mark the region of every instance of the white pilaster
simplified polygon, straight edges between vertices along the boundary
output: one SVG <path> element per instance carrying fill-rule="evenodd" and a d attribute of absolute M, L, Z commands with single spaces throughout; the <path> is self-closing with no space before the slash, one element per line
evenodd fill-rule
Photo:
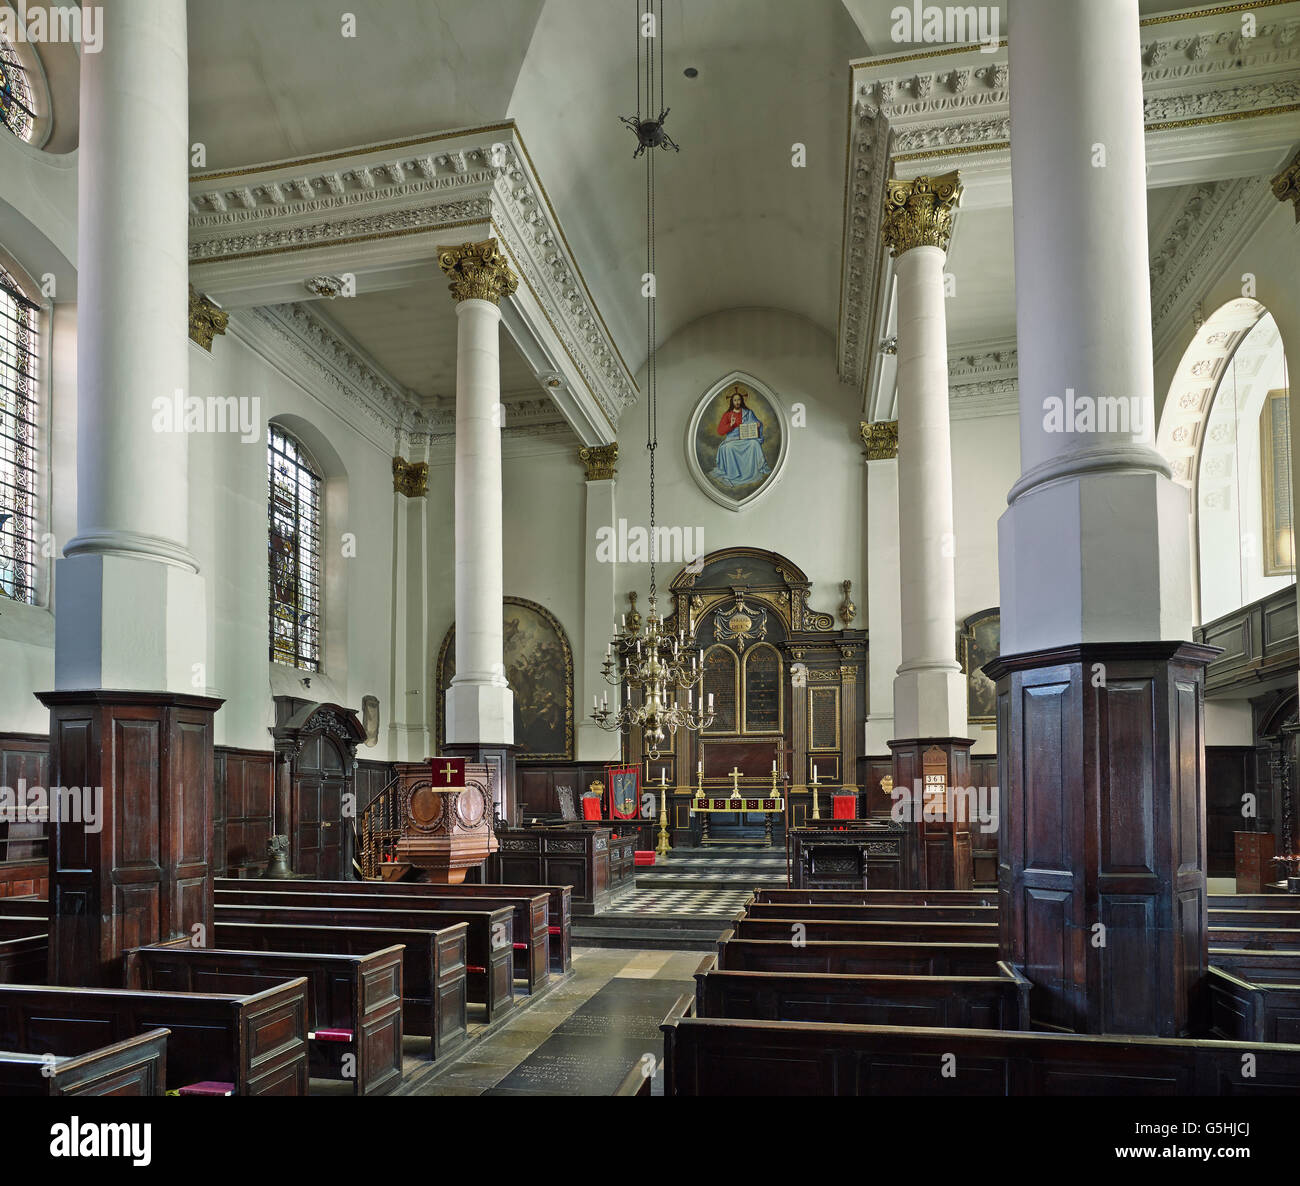
<path fill-rule="evenodd" d="M 393 631 L 391 705 L 389 732 L 391 760 L 415 762 L 433 753 L 428 727 L 429 684 L 432 677 L 429 641 L 429 560 L 427 544 L 427 467 L 420 480 L 418 466 L 428 464 L 428 445 L 412 446 L 409 458 L 395 459 L 393 570 Z"/>
<path fill-rule="evenodd" d="M 188 439 L 178 424 L 170 431 L 154 431 L 154 402 L 171 403 L 177 390 L 188 394 L 188 74 L 185 6 L 165 0 L 121 0 L 102 8 L 103 49 L 81 55 L 78 232 L 78 318 L 77 531 L 57 565 L 55 680 L 58 689 L 104 688 L 202 692 L 206 686 L 205 589 L 188 546 Z"/>
<path fill-rule="evenodd" d="M 1022 473 L 998 526 L 1004 655 L 1073 643 L 1191 638 L 1187 493 L 1170 481 L 1168 465 L 1154 449 L 1154 410 L 1142 80 L 1138 0 L 1036 0 L 1015 5 L 1010 86 Z"/>
<path fill-rule="evenodd" d="M 899 550 L 898 463 L 896 455 L 867 460 L 867 622 L 869 633 L 869 661 L 868 712 L 863 754 L 876 756 L 889 754 L 887 742 L 896 736 L 893 703 L 895 674 L 902 660 L 900 628 L 901 616 Z"/>
<path fill-rule="evenodd" d="M 898 487 L 901 655 L 893 696 L 895 738 L 958 737 L 966 735 L 965 687 L 955 655 L 955 539 L 953 531 L 952 476 L 948 391 L 944 267 L 952 209 L 961 193 L 957 177 L 953 176 L 896 184 L 907 215 L 886 226 L 886 238 L 897 255 Z"/>
<path fill-rule="evenodd" d="M 607 694 L 617 701 L 622 689 L 608 685 L 601 673 L 606 651 L 616 619 L 616 555 L 606 562 L 598 559 L 597 534 L 598 528 L 616 526 L 616 480 L 612 477 L 586 481 L 584 576 L 584 612 L 581 668 L 578 674 L 577 711 L 579 719 L 577 759 L 584 761 L 620 761 L 621 735 L 616 731 L 605 731 L 590 720 L 592 696 Z"/>

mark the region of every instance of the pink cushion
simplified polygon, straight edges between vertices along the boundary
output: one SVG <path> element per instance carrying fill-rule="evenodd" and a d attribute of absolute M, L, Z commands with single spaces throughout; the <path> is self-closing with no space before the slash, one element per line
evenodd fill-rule
<path fill-rule="evenodd" d="M 213 1081 L 203 1081 L 181 1087 L 177 1094 L 181 1096 L 193 1095 L 206 1096 L 230 1096 L 234 1094 L 235 1087 L 234 1083 Z"/>
<path fill-rule="evenodd" d="M 347 1043 L 352 1041 L 354 1036 L 353 1031 L 341 1029 L 318 1029 L 308 1036 L 318 1041 Z"/>
<path fill-rule="evenodd" d="M 634 854 L 634 866 L 653 866 L 655 863 L 656 852 L 652 850 L 636 850 Z"/>

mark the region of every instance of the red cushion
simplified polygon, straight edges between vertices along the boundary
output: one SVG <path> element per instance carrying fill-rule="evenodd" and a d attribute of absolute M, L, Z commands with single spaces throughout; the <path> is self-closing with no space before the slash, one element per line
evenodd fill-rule
<path fill-rule="evenodd" d="M 583 815 L 584 819 L 589 821 L 600 820 L 601 816 L 601 800 L 597 797 L 588 797 L 583 799 Z"/>
<path fill-rule="evenodd" d="M 634 866 L 653 866 L 655 863 L 656 852 L 652 850 L 636 850 L 634 853 Z"/>
<path fill-rule="evenodd" d="M 482 974 L 486 974 L 486 968 L 481 966 L 471 965 L 466 965 L 466 971 L 470 973 Z"/>
<path fill-rule="evenodd" d="M 218 1096 L 229 1096 L 234 1094 L 235 1087 L 234 1083 L 213 1081 L 203 1081 L 181 1087 L 178 1092 L 179 1096 L 195 1095 Z"/>
<path fill-rule="evenodd" d="M 308 1036 L 318 1041 L 347 1043 L 352 1041 L 354 1036 L 353 1031 L 341 1029 L 318 1029 Z"/>
<path fill-rule="evenodd" d="M 833 809 L 833 819 L 856 819 L 857 796 L 849 795 L 838 795 L 832 797 Z"/>
<path fill-rule="evenodd" d="M 513 942 L 513 950 L 528 950 L 528 944 L 521 942 Z"/>
<path fill-rule="evenodd" d="M 555 926 L 549 926 L 548 930 L 551 935 L 561 935 L 563 932 L 561 927 Z"/>

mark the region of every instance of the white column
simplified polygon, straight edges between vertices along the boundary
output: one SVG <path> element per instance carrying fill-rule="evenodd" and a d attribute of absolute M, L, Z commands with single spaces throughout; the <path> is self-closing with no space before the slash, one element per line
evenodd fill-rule
<path fill-rule="evenodd" d="M 999 547 L 1003 654 L 1016 654 L 1071 643 L 1191 638 L 1191 612 L 1186 492 L 1169 480 L 1169 466 L 1154 449 L 1154 411 L 1142 79 L 1138 0 L 1034 0 L 1015 4 L 1010 83 L 1022 476 L 1009 493 L 1009 508 L 1000 521 Z"/>
<path fill-rule="evenodd" d="M 409 446 L 410 458 L 394 457 L 393 620 L 392 672 L 389 718 L 390 758 L 400 761 L 418 761 L 432 754 L 428 725 L 428 692 L 431 675 L 429 640 L 429 568 L 427 511 L 428 443 Z"/>
<path fill-rule="evenodd" d="M 188 393 L 188 78 L 186 6 L 167 0 L 118 0 L 102 7 L 103 44 L 99 52 L 81 54 L 78 232 L 78 324 L 77 531 L 57 565 L 56 686 L 61 689 L 98 688 L 203 692 L 206 683 L 205 590 L 188 547 L 188 440 L 179 424 L 155 431 L 155 402 L 171 406 L 176 392 Z"/>
<path fill-rule="evenodd" d="M 863 754 L 876 756 L 889 754 L 888 741 L 896 737 L 893 702 L 895 674 L 902 660 L 900 628 L 901 617 L 899 547 L 897 424 L 892 422 L 864 425 L 867 444 L 867 624 L 869 632 L 869 668 L 868 707 Z"/>
<path fill-rule="evenodd" d="M 493 240 L 441 251 L 439 263 L 452 279 L 451 290 L 458 300 L 455 530 L 456 672 L 447 694 L 447 740 L 450 744 L 513 744 L 513 694 L 508 685 L 503 660 L 503 567 L 501 417 L 499 359 L 500 296 L 513 292 L 517 282 Z"/>
<path fill-rule="evenodd" d="M 955 655 L 956 614 L 951 451 L 949 425 L 944 267 L 953 211 L 960 197 L 961 184 L 955 174 L 890 183 L 884 237 L 897 257 L 898 492 L 901 623 L 901 659 L 893 688 L 896 738 L 959 737 L 966 735 L 965 686 Z"/>
<path fill-rule="evenodd" d="M 623 689 L 608 684 L 602 674 L 604 659 L 617 617 L 617 555 L 603 561 L 597 546 L 597 531 L 602 527 L 617 528 L 615 463 L 617 456 L 617 444 L 581 449 L 580 456 L 586 467 L 586 485 L 582 664 L 577 674 L 576 709 L 579 721 L 576 758 L 583 761 L 619 762 L 621 754 L 621 733 L 603 730 L 590 719 L 592 697 L 607 695 L 617 703 Z"/>

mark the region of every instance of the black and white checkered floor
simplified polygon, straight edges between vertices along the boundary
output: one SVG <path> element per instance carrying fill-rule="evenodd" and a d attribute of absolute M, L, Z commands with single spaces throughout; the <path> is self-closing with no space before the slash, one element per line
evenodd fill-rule
<path fill-rule="evenodd" d="M 729 917 L 739 910 L 749 896 L 749 890 L 739 890 L 666 888 L 642 888 L 639 883 L 637 888 L 620 895 L 602 914 L 627 915 L 672 915 Z"/>

